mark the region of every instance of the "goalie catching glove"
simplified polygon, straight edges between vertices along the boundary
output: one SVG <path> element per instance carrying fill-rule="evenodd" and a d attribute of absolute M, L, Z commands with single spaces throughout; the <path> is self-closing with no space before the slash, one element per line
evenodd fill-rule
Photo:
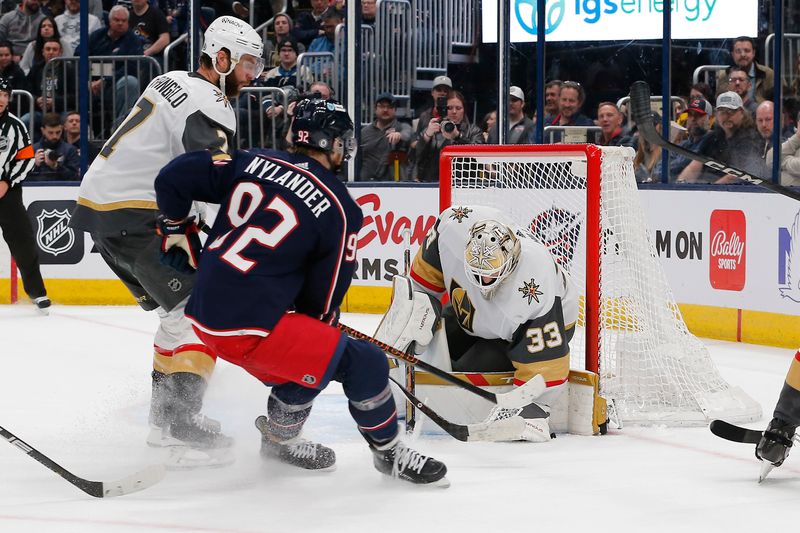
<path fill-rule="evenodd" d="M 202 246 L 198 235 L 199 231 L 193 215 L 180 221 L 173 221 L 162 216 L 157 219 L 158 234 L 162 237 L 160 262 L 184 274 L 190 274 L 196 271 Z"/>
<path fill-rule="evenodd" d="M 381 321 L 374 335 L 376 339 L 397 349 L 405 352 L 412 342 L 416 342 L 417 350 L 420 351 L 431 342 L 441 313 L 441 304 L 436 298 L 424 292 L 413 290 L 412 281 L 407 277 L 396 274 L 393 278 L 393 288 L 390 306 Z"/>

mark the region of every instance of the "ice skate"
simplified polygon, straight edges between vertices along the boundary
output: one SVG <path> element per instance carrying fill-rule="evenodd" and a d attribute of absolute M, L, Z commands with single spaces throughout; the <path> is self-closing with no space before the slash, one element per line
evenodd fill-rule
<path fill-rule="evenodd" d="M 271 438 L 268 427 L 268 418 L 262 415 L 257 418 L 255 422 L 257 428 L 262 434 L 261 456 L 266 459 L 275 459 L 281 462 L 309 470 L 331 471 L 335 469 L 335 451 L 321 444 L 313 442 L 298 436 L 284 441 L 278 441 Z"/>
<path fill-rule="evenodd" d="M 773 418 L 766 429 L 756 448 L 756 457 L 764 461 L 759 478 L 760 483 L 766 478 L 773 468 L 781 466 L 785 460 L 793 444 L 796 427 L 778 418 Z"/>
<path fill-rule="evenodd" d="M 450 484 L 446 477 L 447 469 L 444 463 L 420 453 L 406 446 L 397 435 L 392 441 L 383 445 L 376 445 L 370 442 L 370 448 L 373 454 L 373 462 L 377 470 L 383 474 L 417 484 L 422 484 L 447 488 Z"/>
<path fill-rule="evenodd" d="M 51 301 L 48 296 L 38 297 L 33 299 L 32 301 L 36 307 L 36 310 L 41 314 L 45 315 L 49 315 L 49 309 L 51 306 Z"/>

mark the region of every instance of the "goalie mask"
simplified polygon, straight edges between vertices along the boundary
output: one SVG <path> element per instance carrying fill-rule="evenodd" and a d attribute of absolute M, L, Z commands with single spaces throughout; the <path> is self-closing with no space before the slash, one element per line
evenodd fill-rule
<path fill-rule="evenodd" d="M 488 298 L 506 277 L 511 274 L 518 263 L 520 254 L 520 242 L 510 227 L 493 220 L 483 220 L 474 224 L 470 230 L 469 237 L 465 252 L 465 270 L 468 280 L 479 288 L 483 296 Z"/>

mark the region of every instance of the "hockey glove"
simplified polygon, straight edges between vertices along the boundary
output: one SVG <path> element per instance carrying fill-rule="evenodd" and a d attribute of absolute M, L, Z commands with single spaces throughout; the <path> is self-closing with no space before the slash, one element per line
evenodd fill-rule
<path fill-rule="evenodd" d="M 201 249 L 201 245 L 194 215 L 180 221 L 173 221 L 162 216 L 157 219 L 158 234 L 162 236 L 160 262 L 184 274 L 191 274 L 196 271 Z"/>

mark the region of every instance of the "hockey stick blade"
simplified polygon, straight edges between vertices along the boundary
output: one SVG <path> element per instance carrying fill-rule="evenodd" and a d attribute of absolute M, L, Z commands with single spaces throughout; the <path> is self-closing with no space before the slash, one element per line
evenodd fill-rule
<path fill-rule="evenodd" d="M 471 383 L 464 381 L 437 367 L 399 350 L 368 335 L 339 322 L 338 328 L 354 338 L 367 341 L 382 349 L 385 353 L 414 365 L 454 385 L 465 389 L 485 399 L 502 407 L 511 409 L 524 407 L 532 402 L 545 391 L 546 385 L 542 376 L 538 375 L 516 388 L 505 393 L 496 394 L 485 390 Z"/>
<path fill-rule="evenodd" d="M 523 435 L 526 428 L 525 421 L 520 416 L 516 416 L 496 421 L 488 420 L 475 424 L 463 425 L 448 421 L 424 403 L 394 379 L 390 378 L 413 405 L 427 416 L 438 426 L 456 439 L 463 442 L 488 441 L 504 441 L 523 440 Z"/>
<path fill-rule="evenodd" d="M 724 173 L 732 175 L 743 181 L 769 190 L 796 200 L 800 200 L 800 193 L 783 186 L 763 177 L 757 176 L 715 160 L 704 155 L 697 153 L 665 140 L 656 130 L 650 117 L 650 87 L 645 81 L 637 81 L 632 84 L 630 91 L 631 116 L 641 134 L 652 144 L 657 145 L 673 153 L 701 163 L 705 166 Z"/>
<path fill-rule="evenodd" d="M 750 444 L 758 444 L 764 432 L 758 430 L 754 430 L 742 427 L 720 420 L 713 420 L 709 427 L 710 431 L 715 435 L 721 438 L 734 442 Z"/>
<path fill-rule="evenodd" d="M 157 483 L 163 479 L 166 472 L 163 465 L 153 465 L 122 479 L 111 482 L 91 481 L 75 475 L 4 428 L 0 425 L 0 436 L 19 449 L 88 495 L 98 498 L 104 498 L 120 496 L 143 490 Z"/>

